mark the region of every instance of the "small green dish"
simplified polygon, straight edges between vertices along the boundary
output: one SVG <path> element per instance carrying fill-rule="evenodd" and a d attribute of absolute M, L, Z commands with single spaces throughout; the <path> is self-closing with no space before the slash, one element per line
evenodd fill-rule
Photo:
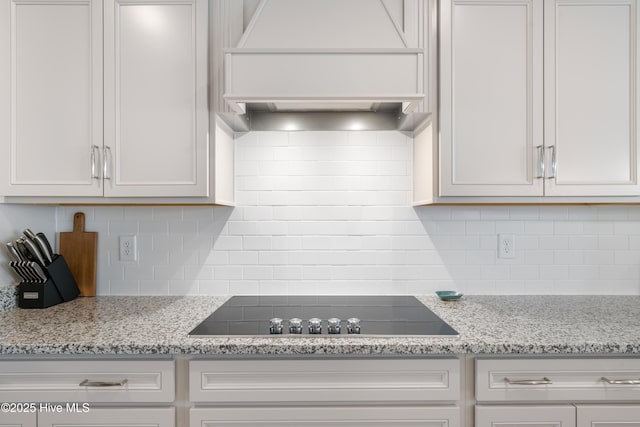
<path fill-rule="evenodd" d="M 441 300 L 446 301 L 456 301 L 461 299 L 463 295 L 464 294 L 457 292 L 459 291 L 435 291 L 436 294 Z"/>

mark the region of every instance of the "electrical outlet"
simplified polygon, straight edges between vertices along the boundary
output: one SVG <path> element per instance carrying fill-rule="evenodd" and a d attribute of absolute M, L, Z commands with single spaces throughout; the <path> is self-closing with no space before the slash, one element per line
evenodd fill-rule
<path fill-rule="evenodd" d="M 119 237 L 119 261 L 137 261 L 137 254 L 136 235 L 124 235 Z"/>
<path fill-rule="evenodd" d="M 515 240 L 514 235 L 510 234 L 499 234 L 498 237 L 498 257 L 505 259 L 511 259 L 515 258 Z"/>

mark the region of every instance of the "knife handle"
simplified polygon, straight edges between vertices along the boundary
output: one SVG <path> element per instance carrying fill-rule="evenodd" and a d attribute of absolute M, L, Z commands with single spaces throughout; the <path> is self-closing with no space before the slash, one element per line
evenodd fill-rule
<path fill-rule="evenodd" d="M 46 262 L 46 264 L 50 264 L 53 260 L 52 254 L 48 250 L 47 246 L 40 236 L 36 235 L 33 241 L 36 245 L 40 253 L 44 258 Z"/>
<path fill-rule="evenodd" d="M 49 241 L 44 233 L 40 232 L 36 234 L 42 241 L 45 245 L 47 250 L 51 257 L 51 259 L 53 259 L 55 254 Z"/>
<path fill-rule="evenodd" d="M 6 245 L 11 261 L 22 261 L 23 259 L 22 257 L 15 247 L 13 243 L 14 242 L 7 242 Z"/>
<path fill-rule="evenodd" d="M 28 239 L 33 240 L 36 238 L 35 232 L 34 234 L 29 228 L 28 228 L 24 230 L 23 233 Z"/>
<path fill-rule="evenodd" d="M 18 251 L 23 260 L 27 261 L 33 261 L 32 257 L 28 250 L 26 248 L 25 243 L 24 245 L 25 240 L 22 236 L 15 241 L 15 247 Z"/>
<path fill-rule="evenodd" d="M 42 255 L 34 243 L 34 242 L 28 239 L 24 239 L 24 244 L 26 248 L 31 255 L 32 257 L 31 261 L 33 261 L 38 262 L 43 268 L 46 264 L 44 259 Z"/>

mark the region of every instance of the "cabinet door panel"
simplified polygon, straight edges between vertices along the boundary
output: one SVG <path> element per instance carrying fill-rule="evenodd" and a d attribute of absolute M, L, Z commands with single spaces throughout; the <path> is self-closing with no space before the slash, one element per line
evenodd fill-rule
<path fill-rule="evenodd" d="M 637 134 L 637 33 L 638 12 L 635 0 L 608 2 L 596 0 L 548 0 L 545 4 L 545 143 L 548 148 L 555 146 L 557 167 L 554 179 L 547 180 L 546 196 L 619 196 L 640 194 L 637 176 L 638 159 Z M 551 164 L 551 150 L 547 150 L 547 164 Z M 548 170 L 548 176 L 554 176 L 554 171 Z"/>
<path fill-rule="evenodd" d="M 105 5 L 105 144 L 110 182 L 105 184 L 105 196 L 206 196 L 208 192 L 207 102 L 207 0 L 148 1 L 126 0 L 106 0 Z"/>
<path fill-rule="evenodd" d="M 542 2 L 530 0 L 447 0 L 442 3 L 441 57 L 441 196 L 477 196 L 542 195 L 542 180 L 535 177 L 539 175 L 536 161 L 542 141 Z"/>
<path fill-rule="evenodd" d="M 304 407 L 198 408 L 190 409 L 190 427 L 252 427 L 258 425 L 266 427 L 279 427 L 283 425 L 301 426 L 310 425 L 321 427 L 367 427 L 373 425 L 377 427 L 460 427 L 460 408 L 456 407 L 328 407 Z"/>
<path fill-rule="evenodd" d="M 0 427 L 36 427 L 37 415 L 36 413 L 20 413 L 2 412 L 0 418 Z"/>
<path fill-rule="evenodd" d="M 82 412 L 82 404 L 78 412 L 69 412 L 65 410 L 61 412 L 41 412 L 38 416 L 38 427 L 95 427 L 175 427 L 175 408 L 169 408 L 96 408 L 90 407 L 87 412 Z"/>
<path fill-rule="evenodd" d="M 575 407 L 571 406 L 483 406 L 477 405 L 475 409 L 475 427 L 574 427 L 576 422 Z"/>
<path fill-rule="evenodd" d="M 0 117 L 2 133 L 0 151 L 0 164 L 3 175 L 0 179 L 0 194 L 20 196 L 83 196 L 100 195 L 103 189 L 96 179 L 92 179 L 92 146 L 102 146 L 102 13 L 101 2 L 97 0 L 57 0 L 35 1 L 12 0 L 4 2 L 0 9 L 2 28 L 0 35 L 0 101 Z"/>
<path fill-rule="evenodd" d="M 640 427 L 640 406 L 636 405 L 577 405 L 577 425 L 581 427 Z"/>

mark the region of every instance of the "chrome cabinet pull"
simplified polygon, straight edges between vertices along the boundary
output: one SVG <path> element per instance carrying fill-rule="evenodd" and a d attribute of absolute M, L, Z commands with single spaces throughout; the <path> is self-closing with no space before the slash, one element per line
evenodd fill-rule
<path fill-rule="evenodd" d="M 94 179 L 98 180 L 100 178 L 97 173 L 97 167 L 96 162 L 99 155 L 99 151 L 98 153 L 99 148 L 97 145 L 93 145 L 91 151 L 91 178 Z"/>
<path fill-rule="evenodd" d="M 553 146 L 547 147 L 547 149 L 551 150 L 551 176 L 547 177 L 547 179 L 555 179 L 557 174 L 557 163 L 556 154 L 557 150 L 555 145 L 551 145 Z"/>
<path fill-rule="evenodd" d="M 544 178 L 545 174 L 544 150 L 544 147 L 541 145 L 535 147 L 538 153 L 538 175 L 534 178 L 540 179 Z"/>
<path fill-rule="evenodd" d="M 108 173 L 108 165 L 111 158 L 111 148 L 105 145 L 104 150 L 103 173 L 103 179 L 108 180 L 112 179 L 111 178 L 111 177 Z"/>
<path fill-rule="evenodd" d="M 545 377 L 541 380 L 512 380 L 506 377 L 504 379 L 507 384 L 514 385 L 545 385 L 552 384 L 552 382 L 549 378 Z"/>
<path fill-rule="evenodd" d="M 609 384 L 622 385 L 640 385 L 640 379 L 632 379 L 612 380 L 605 377 L 602 377 L 601 380 Z"/>
<path fill-rule="evenodd" d="M 94 381 L 87 379 L 83 380 L 78 386 L 95 387 L 113 387 L 124 386 L 129 382 L 126 378 L 120 381 Z"/>

